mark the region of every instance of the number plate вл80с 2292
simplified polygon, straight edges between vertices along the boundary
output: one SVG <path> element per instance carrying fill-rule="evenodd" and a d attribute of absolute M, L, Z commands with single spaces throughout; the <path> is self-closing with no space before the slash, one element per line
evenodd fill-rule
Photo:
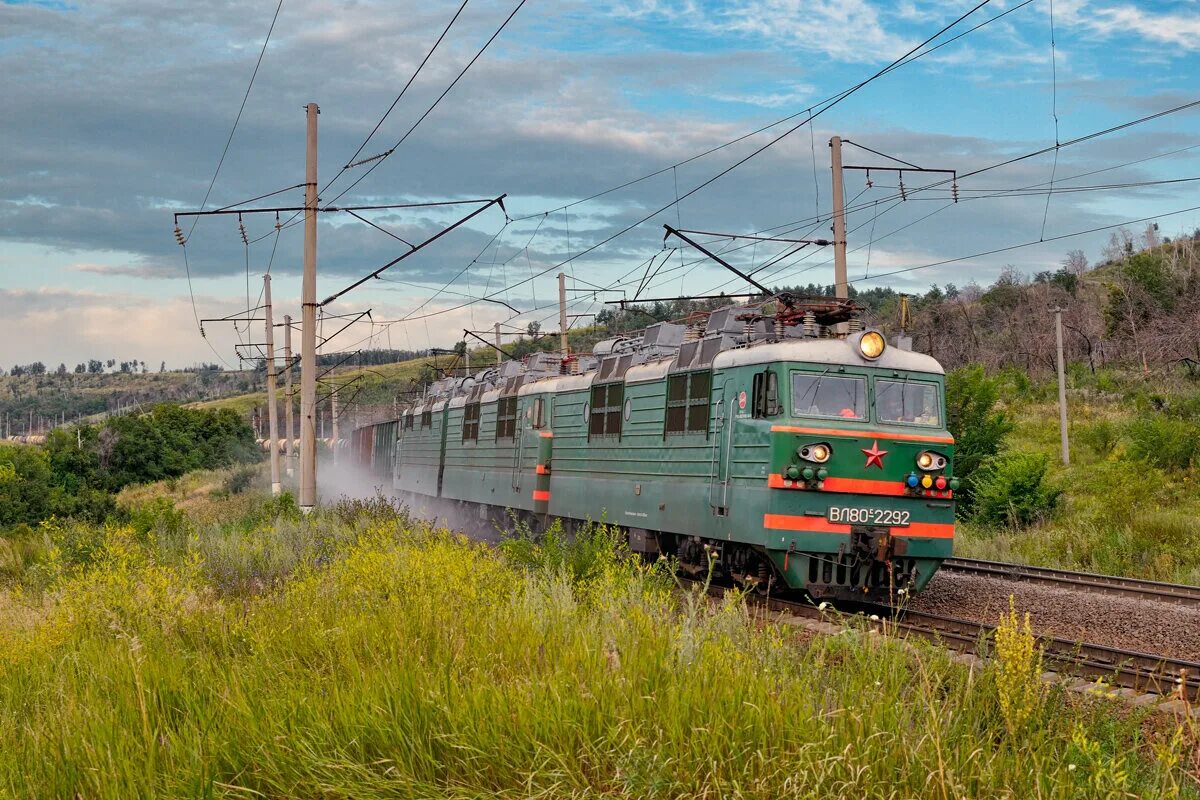
<path fill-rule="evenodd" d="M 910 512 L 900 510 L 845 507 L 835 507 L 828 507 L 826 518 L 828 522 L 842 524 L 895 527 L 907 527 L 910 523 Z"/>

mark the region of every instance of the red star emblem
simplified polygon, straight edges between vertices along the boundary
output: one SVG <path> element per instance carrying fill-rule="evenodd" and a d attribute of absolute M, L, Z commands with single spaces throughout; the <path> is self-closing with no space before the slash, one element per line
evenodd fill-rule
<path fill-rule="evenodd" d="M 883 467 L 883 463 L 882 459 L 889 451 L 879 449 L 877 439 L 870 449 L 862 449 L 862 452 L 867 456 L 866 469 L 876 464 L 882 471 Z"/>

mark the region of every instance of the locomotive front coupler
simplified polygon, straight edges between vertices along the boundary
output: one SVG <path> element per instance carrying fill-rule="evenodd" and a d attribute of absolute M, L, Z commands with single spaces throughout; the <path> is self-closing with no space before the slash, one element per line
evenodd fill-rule
<path fill-rule="evenodd" d="M 893 537 L 888 527 L 852 526 L 850 535 L 849 550 L 861 563 L 873 561 L 880 562 L 888 562 L 899 556 L 905 556 L 908 542 L 902 538 Z"/>

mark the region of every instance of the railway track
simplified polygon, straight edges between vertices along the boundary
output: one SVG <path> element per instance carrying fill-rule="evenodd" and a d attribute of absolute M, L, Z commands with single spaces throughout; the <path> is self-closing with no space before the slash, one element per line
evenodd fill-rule
<path fill-rule="evenodd" d="M 1192 705 L 1200 703 L 1200 663 L 1053 637 L 1038 636 L 1046 666 L 1062 674 L 1140 693 L 1158 695 L 1166 699 L 1185 699 Z M 881 630 L 931 641 L 959 652 L 986 657 L 996 627 L 957 618 L 884 606 L 870 606 L 863 609 L 878 615 L 879 620 L 867 620 Z M 748 602 L 772 611 L 820 621 L 829 621 L 831 615 L 844 621 L 855 615 L 830 609 L 822 610 L 807 602 L 745 595 Z M 719 586 L 710 586 L 708 592 L 721 597 L 729 589 Z"/>
<path fill-rule="evenodd" d="M 983 560 L 956 557 L 945 560 L 939 568 L 944 571 L 1076 589 L 1098 593 L 1171 603 L 1183 606 L 1200 606 L 1200 587 L 1181 584 L 1174 584 L 1131 578 Z"/>

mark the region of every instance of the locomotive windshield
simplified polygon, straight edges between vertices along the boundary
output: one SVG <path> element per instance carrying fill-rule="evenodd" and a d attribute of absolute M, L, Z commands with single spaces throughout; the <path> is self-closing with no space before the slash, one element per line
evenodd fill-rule
<path fill-rule="evenodd" d="M 792 393 L 794 413 L 799 416 L 834 417 L 855 420 L 867 419 L 866 380 L 862 377 L 831 376 L 824 373 L 819 374 L 792 372 Z"/>
<path fill-rule="evenodd" d="M 938 387 L 931 383 L 876 379 L 875 384 L 875 399 L 877 420 L 881 422 L 925 425 L 940 427 L 941 419 Z"/>

